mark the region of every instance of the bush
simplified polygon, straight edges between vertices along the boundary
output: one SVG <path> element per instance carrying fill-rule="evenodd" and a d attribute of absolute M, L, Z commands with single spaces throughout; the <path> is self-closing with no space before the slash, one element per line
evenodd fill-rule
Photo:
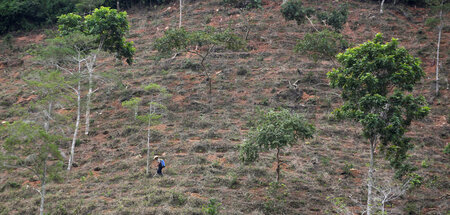
<path fill-rule="evenodd" d="M 23 30 L 30 30 L 40 26 L 55 23 L 57 16 L 67 13 L 72 12 L 75 7 L 75 1 L 69 0 L 55 0 L 51 1 L 43 0 L 0 0 L 0 35 L 10 31 Z"/>
<path fill-rule="evenodd" d="M 247 9 L 258 8 L 262 8 L 262 0 L 222 0 L 223 4 L 233 6 L 231 7 Z"/>
<path fill-rule="evenodd" d="M 311 33 L 306 34 L 303 39 L 299 40 L 296 46 L 294 51 L 304 54 L 311 58 L 316 62 L 320 59 L 326 59 L 333 60 L 339 52 L 344 50 L 349 47 L 349 43 L 345 40 L 341 34 L 327 30 L 323 30 L 323 31 Z"/>
<path fill-rule="evenodd" d="M 286 206 L 286 200 L 289 196 L 288 189 L 285 184 L 280 183 L 276 182 L 271 182 L 268 187 L 267 190 L 266 199 L 264 205 L 264 211 L 268 214 L 285 214 Z"/>
<path fill-rule="evenodd" d="M 443 152 L 445 152 L 443 153 L 449 155 L 450 153 L 450 143 L 448 143 L 444 148 Z"/>
<path fill-rule="evenodd" d="M 304 8 L 301 0 L 289 0 L 281 6 L 281 12 L 286 21 L 292 20 L 296 20 L 297 24 L 299 25 L 305 22 L 306 20 L 306 16 L 310 16 L 314 13 L 314 9 L 310 8 Z"/>
<path fill-rule="evenodd" d="M 328 25 L 332 26 L 335 30 L 336 31 L 340 31 L 345 23 L 347 22 L 348 14 L 348 9 L 347 5 L 342 5 L 337 9 L 333 10 L 329 13 L 325 12 L 318 13 L 317 16 L 318 19 L 324 22 Z"/>
<path fill-rule="evenodd" d="M 208 204 L 207 205 L 202 207 L 202 212 L 207 215 L 218 215 L 220 210 L 221 203 L 220 203 L 215 199 L 210 199 Z"/>

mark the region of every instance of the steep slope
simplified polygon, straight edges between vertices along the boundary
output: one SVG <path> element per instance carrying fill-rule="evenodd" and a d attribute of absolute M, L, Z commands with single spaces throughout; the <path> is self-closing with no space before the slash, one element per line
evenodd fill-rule
<path fill-rule="evenodd" d="M 324 214 L 338 211 L 330 198 L 341 197 L 350 210 L 361 211 L 366 200 L 365 182 L 368 158 L 368 147 L 357 125 L 349 122 L 335 122 L 329 113 L 342 102 L 337 91 L 329 88 L 326 73 L 335 65 L 326 61 L 313 62 L 292 52 L 298 38 L 314 30 L 307 24 L 299 26 L 294 22 L 285 22 L 280 13 L 280 1 L 265 0 L 263 9 L 250 11 L 247 18 L 252 25 L 248 40 L 248 51 L 236 53 L 217 50 L 208 63 L 213 75 L 213 88 L 212 103 L 208 102 L 207 81 L 199 70 L 198 59 L 194 56 L 183 54 L 171 59 L 156 60 L 152 45 L 155 39 L 163 35 L 164 29 L 178 27 L 178 5 L 174 4 L 152 9 L 136 9 L 129 11 L 130 37 L 137 46 L 136 63 L 132 66 L 122 65 L 111 57 L 103 58 L 97 69 L 114 75 L 102 82 L 103 89 L 96 93 L 92 113 L 92 135 L 83 137 L 76 149 L 75 160 L 78 165 L 71 173 L 63 173 L 64 182 L 49 184 L 46 209 L 51 214 L 201 214 L 201 208 L 212 198 L 219 199 L 223 214 Z M 427 77 L 414 93 L 424 93 L 432 108 L 432 113 L 422 122 L 414 123 L 409 134 L 417 145 L 411 158 L 421 168 L 418 172 L 424 175 L 424 184 L 393 203 L 392 214 L 444 214 L 449 212 L 449 155 L 442 152 L 449 139 L 449 116 L 448 89 L 443 89 L 440 97 L 434 99 L 433 92 L 435 33 L 423 25 L 428 13 L 427 9 L 388 5 L 383 16 L 378 15 L 378 4 L 349 0 L 349 21 L 342 32 L 352 43 L 357 44 L 372 39 L 377 32 L 383 32 L 386 38 L 395 37 L 414 55 L 421 58 Z M 282 106 L 304 114 L 317 127 L 318 133 L 313 140 L 283 151 L 282 182 L 286 184 L 288 196 L 276 207 L 270 204 L 267 187 L 275 180 L 275 160 L 273 151 L 265 153 L 260 161 L 252 165 L 243 165 L 239 161 L 236 147 L 244 138 L 256 109 Z M 36 43 L 42 43 L 44 34 L 32 33 L 15 39 L 15 51 L 5 51 L 1 56 L 7 64 L 1 64 L 0 91 L 0 120 L 11 121 L 18 119 L 20 115 L 12 110 L 14 106 L 25 106 L 35 98 L 20 78 L 28 71 L 38 67 L 25 52 Z M 161 125 L 152 127 L 154 135 L 151 142 L 152 154 L 163 154 L 167 165 L 165 178 L 150 178 L 145 176 L 145 127 L 132 121 L 131 113 L 121 106 L 121 102 L 135 96 L 150 100 L 141 87 L 150 83 L 157 83 L 168 88 L 172 96 L 167 104 L 168 110 Z M 39 205 L 39 197 L 31 187 L 37 186 L 23 170 L 0 174 L 0 212 L 4 214 L 34 214 Z M 230 27 L 242 35 L 243 22 L 238 10 L 224 7 L 219 0 L 206 1 L 185 1 L 183 24 L 187 29 L 202 29 L 206 25 L 222 28 Z M 336 1 L 310 1 L 306 5 L 324 9 L 331 7 Z M 448 28 L 443 35 L 441 50 L 449 50 Z M 443 51 L 443 67 L 448 68 L 448 51 Z M 67 106 L 67 114 L 73 118 L 75 108 Z M 290 85 L 298 80 L 299 85 L 294 90 Z M 20 184 L 20 189 L 9 185 L 14 182 Z M 61 148 L 67 152 L 69 143 Z M 387 173 L 379 178 L 389 179 Z M 385 164 L 381 162 L 378 168 L 383 169 Z"/>

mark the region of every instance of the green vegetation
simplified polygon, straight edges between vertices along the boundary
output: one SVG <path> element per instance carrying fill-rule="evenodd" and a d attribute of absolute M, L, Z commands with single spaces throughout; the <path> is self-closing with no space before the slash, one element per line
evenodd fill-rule
<path fill-rule="evenodd" d="M 116 7 L 117 0 L 39 0 L 0 0 L 0 35 L 12 31 L 23 30 L 27 31 L 47 25 L 53 24 L 57 21 L 57 17 L 63 14 L 72 13 L 70 12 L 83 14 L 87 12 L 91 12 L 96 8 L 101 6 Z M 129 8 L 136 5 L 154 5 L 172 2 L 174 0 L 120 0 L 119 2 L 122 8 Z"/>
<path fill-rule="evenodd" d="M 222 0 L 223 4 L 232 6 L 233 7 L 247 9 L 257 8 L 261 8 L 262 6 L 262 1 L 260 0 Z"/>
<path fill-rule="evenodd" d="M 0 35 L 10 31 L 22 30 L 30 30 L 40 26 L 55 23 L 57 16 L 65 13 L 72 12 L 75 7 L 75 1 L 67 0 L 54 0 L 50 1 L 46 0 L 0 0 Z"/>
<path fill-rule="evenodd" d="M 261 113 L 261 115 L 256 122 L 256 126 L 252 128 L 245 143 L 240 146 L 240 156 L 243 161 L 251 162 L 258 158 L 258 152 L 260 148 L 268 150 L 273 149 L 277 150 L 276 158 L 277 162 L 277 182 L 279 181 L 280 175 L 280 150 L 285 147 L 295 145 L 299 139 L 305 140 L 304 139 L 312 138 L 315 131 L 314 126 L 305 121 L 301 115 L 296 113 L 292 113 L 284 108 L 278 111 L 270 110 L 266 113 Z"/>
<path fill-rule="evenodd" d="M 134 113 L 134 119 L 136 120 L 138 112 L 139 104 L 141 103 L 142 99 L 140 98 L 130 98 L 132 99 L 122 102 L 122 106 L 126 108 L 131 109 Z"/>
<path fill-rule="evenodd" d="M 300 53 L 307 56 L 312 59 L 316 62 L 320 59 L 325 59 L 334 61 L 336 55 L 340 52 L 344 50 L 349 47 L 349 44 L 344 38 L 341 34 L 332 31 L 324 30 L 319 32 L 309 33 L 306 34 L 303 39 L 299 40 L 295 48 L 295 52 Z"/>
<path fill-rule="evenodd" d="M 44 206 L 47 178 L 48 175 L 56 175 L 58 171 L 62 170 L 62 157 L 58 148 L 58 146 L 63 139 L 59 136 L 47 133 L 44 129 L 36 125 L 35 125 L 21 121 L 16 121 L 1 128 L 0 133 L 0 139 L 4 141 L 2 145 L 2 152 L 0 155 L 0 170 L 19 169 L 31 171 L 41 182 L 41 187 L 39 191 L 41 198 L 39 211 L 41 215 L 44 213 Z M 50 158 L 57 160 L 51 162 Z"/>
<path fill-rule="evenodd" d="M 188 31 L 184 28 L 170 29 L 165 32 L 163 37 L 157 39 L 154 44 L 154 47 L 158 52 L 167 57 L 176 52 L 189 52 L 201 58 L 200 64 L 202 67 L 203 71 L 207 78 L 209 85 L 209 94 L 212 94 L 212 80 L 210 75 L 210 71 L 206 68 L 205 62 L 208 58 L 215 48 L 222 48 L 234 51 L 236 51 L 244 49 L 246 44 L 239 36 L 233 33 L 228 29 L 224 31 L 218 31 L 212 27 L 206 27 L 205 30 L 193 31 Z"/>
<path fill-rule="evenodd" d="M 281 12 L 286 21 L 293 20 L 295 20 L 299 26 L 300 25 L 303 24 L 307 19 L 307 17 L 309 17 L 314 13 L 314 9 L 312 8 L 305 8 L 301 0 L 289 0 L 281 6 Z"/>
<path fill-rule="evenodd" d="M 323 12 L 317 13 L 317 18 L 322 22 L 333 27 L 335 31 L 340 32 L 338 31 L 342 30 L 343 26 L 347 21 L 348 13 L 348 6 L 346 5 L 341 5 L 337 8 L 339 9 L 334 9 L 330 12 Z"/>
<path fill-rule="evenodd" d="M 202 207 L 202 212 L 206 215 L 218 215 L 220 211 L 220 208 L 221 204 L 218 200 L 214 199 L 210 199 L 208 204 Z"/>
<path fill-rule="evenodd" d="M 383 44 L 382 34 L 377 34 L 374 39 L 356 47 L 348 49 L 343 53 L 338 54 L 337 59 L 342 66 L 328 73 L 331 86 L 342 89 L 342 97 L 345 102 L 342 106 L 334 111 L 337 118 L 344 119 L 352 119 L 361 123 L 364 137 L 368 139 L 370 144 L 370 162 L 368 180 L 368 190 L 367 213 L 372 214 L 373 198 L 372 189 L 374 185 L 374 151 L 378 145 L 385 157 L 397 171 L 397 179 L 415 169 L 406 162 L 408 151 L 413 148 L 410 138 L 404 136 L 412 121 L 422 119 L 428 114 L 429 109 L 423 96 L 416 97 L 404 93 L 413 90 L 415 84 L 423 78 L 425 74 L 420 66 L 420 60 L 409 55 L 406 49 L 398 46 L 398 42 L 395 38 L 390 42 Z"/>
<path fill-rule="evenodd" d="M 61 36 L 66 36 L 71 33 L 78 31 L 87 36 L 92 36 L 96 37 L 96 43 L 91 43 L 91 50 L 85 50 L 91 52 L 95 50 L 103 50 L 115 54 L 118 59 L 125 58 L 128 64 L 133 64 L 133 56 L 135 52 L 135 48 L 133 46 L 133 42 L 127 42 L 124 37 L 129 30 L 129 25 L 127 19 L 127 12 L 118 12 L 117 10 L 106 7 L 100 7 L 102 8 L 95 9 L 91 15 L 87 15 L 84 17 L 72 13 L 61 15 L 58 19 L 58 30 Z"/>
<path fill-rule="evenodd" d="M 445 58 L 449 44 L 444 36 L 441 44 L 438 30 L 445 32 L 446 0 L 426 0 L 427 8 L 410 7 L 402 3 L 418 5 L 420 1 L 403 0 L 386 1 L 386 14 L 373 13 L 380 6 L 378 1 L 351 1 L 251 0 L 180 1 L 175 0 L 12 0 L 0 0 L 0 10 L 8 5 L 25 6 L 11 8 L 17 16 L 0 14 L 0 23 L 11 22 L 0 42 L 0 161 L 0 214 L 45 214 L 54 214 L 332 214 L 445 213 L 448 209 L 446 204 L 448 155 L 450 151 L 448 125 L 450 121 L 446 84 L 448 60 L 439 61 L 439 51 L 434 55 L 434 48 L 440 44 Z M 36 16 L 27 9 L 32 5 L 49 21 L 30 20 L 30 26 L 59 25 L 27 33 L 7 31 L 29 28 L 14 18 L 28 21 L 31 17 L 19 15 L 24 12 Z M 167 161 L 164 178 L 153 175 L 154 154 Z M 423 78 L 435 68 L 441 68 L 441 78 Z M 387 41 L 379 34 L 369 41 L 380 28 L 387 35 L 400 38 Z M 444 86 L 436 96 L 430 89 L 436 83 Z M 408 53 L 410 49 L 426 62 L 422 70 L 420 61 Z M 42 9 L 55 3 L 62 3 L 50 13 Z M 60 10 L 69 1 L 72 6 L 62 16 Z M 426 102 L 433 104 L 432 113 Z M 411 153 L 416 144 L 421 148 Z M 63 167 L 72 171 L 62 173 Z"/>

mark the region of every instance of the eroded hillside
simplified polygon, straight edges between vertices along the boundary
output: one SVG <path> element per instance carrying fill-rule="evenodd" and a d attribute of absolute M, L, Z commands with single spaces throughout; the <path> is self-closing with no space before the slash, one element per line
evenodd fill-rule
<path fill-rule="evenodd" d="M 216 50 L 208 62 L 213 80 L 211 102 L 208 94 L 206 77 L 202 74 L 197 56 L 182 53 L 172 58 L 158 59 L 152 45 L 156 38 L 161 37 L 166 29 L 178 27 L 178 4 L 172 4 L 153 8 L 135 8 L 128 11 L 131 30 L 128 39 L 134 41 L 136 46 L 135 63 L 131 66 L 118 62 L 111 56 L 102 56 L 96 72 L 109 75 L 98 80 L 101 89 L 95 93 L 93 101 L 91 135 L 81 137 L 75 155 L 76 168 L 62 174 L 63 181 L 48 184 L 46 211 L 50 214 L 201 214 L 201 210 L 213 197 L 220 202 L 223 214 L 316 214 L 341 213 L 333 203 L 333 198 L 340 197 L 348 208 L 356 213 L 363 211 L 366 198 L 366 175 L 369 149 L 357 123 L 334 121 L 330 113 L 342 103 L 339 90 L 329 88 L 326 75 L 335 65 L 330 61 L 315 62 L 292 51 L 296 43 L 305 33 L 315 31 L 309 24 L 298 25 L 293 21 L 286 22 L 280 12 L 281 1 L 264 0 L 262 9 L 250 10 L 246 16 L 250 27 L 247 50 L 239 52 Z M 386 38 L 394 37 L 416 57 L 420 58 L 427 75 L 413 94 L 424 94 L 431 107 L 431 114 L 424 120 L 413 124 L 408 134 L 416 145 L 411 157 L 423 178 L 423 184 L 392 203 L 389 214 L 449 214 L 449 155 L 442 152 L 450 140 L 448 76 L 449 30 L 444 28 L 441 46 L 442 54 L 441 95 L 435 99 L 434 92 L 435 51 L 437 36 L 436 30 L 424 26 L 429 13 L 428 9 L 387 4 L 384 15 L 380 16 L 378 3 L 355 1 L 346 1 L 349 5 L 349 19 L 342 32 L 351 43 L 358 44 L 373 38 L 377 32 L 382 32 Z M 237 147 L 244 139 L 256 110 L 280 106 L 301 113 L 317 127 L 315 139 L 297 145 L 282 152 L 282 182 L 286 184 L 287 195 L 279 210 L 271 212 L 267 188 L 275 178 L 275 154 L 267 151 L 259 161 L 251 165 L 244 165 L 239 161 Z M 27 106 L 38 98 L 22 79 L 30 71 L 41 67 L 32 57 L 29 51 L 37 44 L 43 44 L 49 33 L 33 32 L 13 38 L 13 48 L 2 47 L 0 70 L 0 120 L 10 122 L 20 119 L 24 111 L 34 112 Z M 133 122 L 131 112 L 123 107 L 120 103 L 133 97 L 140 97 L 145 101 L 151 100 L 141 87 L 154 82 L 166 87 L 172 96 L 166 103 L 168 109 L 160 125 L 152 127 L 151 153 L 163 154 L 167 164 L 164 178 L 153 178 L 145 176 L 145 163 L 146 127 Z M 25 171 L 0 172 L 0 214 L 34 214 L 39 206 L 39 196 L 33 188 L 40 185 Z M 188 30 L 203 29 L 206 25 L 222 29 L 229 27 L 241 35 L 245 34 L 244 19 L 238 9 L 227 8 L 218 0 L 205 1 L 186 1 L 183 13 L 183 26 Z M 324 10 L 342 2 L 309 0 L 306 5 Z M 75 118 L 75 107 L 70 104 L 62 104 L 57 110 L 70 118 Z M 385 163 L 379 162 L 380 178 L 388 180 L 391 176 L 385 173 Z M 68 142 L 60 148 L 67 153 L 69 149 Z"/>

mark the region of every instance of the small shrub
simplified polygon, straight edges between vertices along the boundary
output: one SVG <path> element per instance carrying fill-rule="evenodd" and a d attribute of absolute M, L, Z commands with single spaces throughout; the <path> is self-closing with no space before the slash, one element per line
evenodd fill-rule
<path fill-rule="evenodd" d="M 3 37 L 3 41 L 4 45 L 8 47 L 11 51 L 13 48 L 13 37 L 12 35 L 8 33 L 9 34 L 7 34 Z"/>
<path fill-rule="evenodd" d="M 347 175 L 351 175 L 351 171 L 350 170 L 354 167 L 352 163 L 345 162 L 343 169 L 343 174 Z"/>
<path fill-rule="evenodd" d="M 425 21 L 425 25 L 430 28 L 432 28 L 436 27 L 439 23 L 440 20 L 438 19 L 440 18 L 434 17 L 430 18 L 427 18 Z"/>
<path fill-rule="evenodd" d="M 266 214 L 284 214 L 284 213 L 286 206 L 286 200 L 288 196 L 288 190 L 285 184 L 276 182 L 271 182 L 268 188 L 267 189 L 266 200 L 264 204 L 264 210 Z"/>
<path fill-rule="evenodd" d="M 326 12 L 318 13 L 317 16 L 318 19 L 333 27 L 335 31 L 339 31 L 342 30 L 343 26 L 347 21 L 348 15 L 348 9 L 347 5 L 342 5 L 337 9 L 333 10 L 329 13 Z"/>
<path fill-rule="evenodd" d="M 238 71 L 237 70 L 237 75 L 242 76 L 244 76 L 248 74 L 249 73 L 248 69 L 244 67 L 240 67 Z"/>
<path fill-rule="evenodd" d="M 186 201 L 187 203 L 187 198 L 184 194 L 174 191 L 169 192 L 171 193 L 171 205 L 176 206 L 181 206 L 185 205 Z"/>
<path fill-rule="evenodd" d="M 222 0 L 223 4 L 233 6 L 231 7 L 240 8 L 247 9 L 247 10 L 255 8 L 262 8 L 262 0 Z"/>
<path fill-rule="evenodd" d="M 443 154 L 448 154 L 446 155 L 450 154 L 450 143 L 448 143 L 444 148 L 443 152 L 445 153 Z"/>
<path fill-rule="evenodd" d="M 345 40 L 341 34 L 327 30 L 324 30 L 319 32 L 309 33 L 306 34 L 303 39 L 299 40 L 294 50 L 296 52 L 306 55 L 311 58 L 316 62 L 320 59 L 325 59 L 334 60 L 335 56 L 340 52 L 344 50 L 350 46 L 348 42 Z"/>
<path fill-rule="evenodd" d="M 9 182 L 11 181 L 7 182 L 7 186 L 14 189 L 20 188 L 21 186 L 19 183 L 15 182 Z"/>
<path fill-rule="evenodd" d="M 314 13 L 314 9 L 312 8 L 307 8 L 303 7 L 303 4 L 301 0 L 289 0 L 281 6 L 281 12 L 286 21 L 293 20 L 295 20 L 299 26 L 300 25 L 303 24 L 306 20 L 306 16 L 310 16 Z"/>
<path fill-rule="evenodd" d="M 236 173 L 232 173 L 232 172 L 227 175 L 228 181 L 227 187 L 233 189 L 237 188 L 238 184 L 239 186 L 238 178 Z"/>
<path fill-rule="evenodd" d="M 218 215 L 220 210 L 221 203 L 217 202 L 219 201 L 217 200 L 213 198 L 214 199 L 210 199 L 208 204 L 202 207 L 202 212 L 206 215 Z"/>

